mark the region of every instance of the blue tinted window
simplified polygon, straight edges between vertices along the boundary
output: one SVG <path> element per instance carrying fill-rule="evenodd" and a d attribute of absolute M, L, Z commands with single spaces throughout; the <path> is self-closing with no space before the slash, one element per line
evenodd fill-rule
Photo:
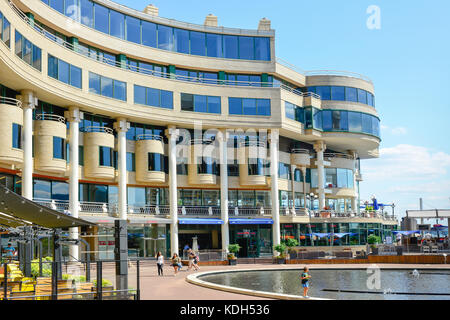
<path fill-rule="evenodd" d="M 255 37 L 255 59 L 257 60 L 270 61 L 270 38 Z"/>
<path fill-rule="evenodd" d="M 253 37 L 248 37 L 240 36 L 239 39 L 239 57 L 240 59 L 253 60 L 254 58 L 254 46 Z"/>
<path fill-rule="evenodd" d="M 188 111 L 194 111 L 194 96 L 193 94 L 181 93 L 181 110 Z"/>
<path fill-rule="evenodd" d="M 103 146 L 99 146 L 99 165 L 102 166 L 107 166 L 112 167 L 113 165 L 113 152 L 112 148 L 107 147 Z"/>
<path fill-rule="evenodd" d="M 48 76 L 52 77 L 53 78 L 58 79 L 58 59 L 54 57 L 49 54 L 48 57 Z"/>
<path fill-rule="evenodd" d="M 229 114 L 234 114 L 238 115 L 242 114 L 242 98 L 229 98 Z"/>
<path fill-rule="evenodd" d="M 320 86 L 316 87 L 316 93 L 320 96 L 322 100 L 331 100 L 331 88 L 328 86 Z"/>
<path fill-rule="evenodd" d="M 175 50 L 176 52 L 188 54 L 189 52 L 189 31 L 175 28 L 174 30 L 175 44 Z"/>
<path fill-rule="evenodd" d="M 374 117 L 372 117 L 372 134 L 378 137 L 380 136 L 380 120 L 378 118 Z"/>
<path fill-rule="evenodd" d="M 127 83 L 115 80 L 114 81 L 114 98 L 117 99 L 121 100 L 126 101 L 126 84 Z"/>
<path fill-rule="evenodd" d="M 154 106 L 159 107 L 160 105 L 160 90 L 151 88 L 147 88 L 147 104 L 151 106 Z"/>
<path fill-rule="evenodd" d="M 81 14 L 81 23 L 89 27 L 93 27 L 93 3 L 89 0 L 80 0 Z"/>
<path fill-rule="evenodd" d="M 65 147 L 64 143 L 65 143 L 64 139 L 63 139 L 59 137 L 53 137 L 53 158 L 58 159 L 65 159 Z"/>
<path fill-rule="evenodd" d="M 63 14 L 64 14 L 64 0 L 50 0 L 50 6 L 54 9 L 58 11 Z"/>
<path fill-rule="evenodd" d="M 355 88 L 350 87 L 346 87 L 345 89 L 346 97 L 346 101 L 358 102 L 357 101 L 357 89 Z"/>
<path fill-rule="evenodd" d="M 350 112 L 349 110 L 348 114 L 349 130 L 351 132 L 362 132 L 362 122 L 361 113 L 355 112 Z"/>
<path fill-rule="evenodd" d="M 164 171 L 164 157 L 162 154 L 156 153 L 148 153 L 148 171 Z"/>
<path fill-rule="evenodd" d="M 296 119 L 295 114 L 295 106 L 292 104 L 288 102 L 285 102 L 285 115 L 287 118 L 295 120 Z"/>
<path fill-rule="evenodd" d="M 371 93 L 367 92 L 367 104 L 371 106 L 374 106 L 374 102 L 373 95 Z"/>
<path fill-rule="evenodd" d="M 173 92 L 164 90 L 161 90 L 161 107 L 171 109 L 173 108 Z"/>
<path fill-rule="evenodd" d="M 89 88 L 91 93 L 99 94 L 101 93 L 100 86 L 100 76 L 96 74 L 92 73 L 89 73 Z"/>
<path fill-rule="evenodd" d="M 358 90 L 358 102 L 360 103 L 367 104 L 367 92 L 365 90 L 359 89 Z"/>
<path fill-rule="evenodd" d="M 108 97 L 113 97 L 113 80 L 109 78 L 103 77 L 101 77 L 101 95 Z"/>
<path fill-rule="evenodd" d="M 345 101 L 345 87 L 338 86 L 334 86 L 332 87 L 331 88 L 331 100 L 344 101 Z"/>
<path fill-rule="evenodd" d="M 126 16 L 126 31 L 127 37 L 125 38 L 129 41 L 140 44 L 141 42 L 141 32 L 140 23 L 141 23 L 139 19 L 128 16 Z"/>
<path fill-rule="evenodd" d="M 34 198 L 43 199 L 51 199 L 51 182 L 49 181 L 43 180 L 33 179 L 33 196 Z"/>
<path fill-rule="evenodd" d="M 69 64 L 61 60 L 59 60 L 58 67 L 58 79 L 63 82 L 68 84 L 69 82 L 69 73 L 70 71 Z"/>
<path fill-rule="evenodd" d="M 198 95 L 194 95 L 194 111 L 197 112 L 207 112 L 207 98 L 206 96 Z"/>
<path fill-rule="evenodd" d="M 157 31 L 156 24 L 150 22 L 142 21 L 142 44 L 148 46 L 153 47 L 157 47 Z"/>
<path fill-rule="evenodd" d="M 164 26 L 162 25 L 158 25 L 158 48 L 161 49 L 165 50 L 172 51 L 173 47 L 173 31 L 171 27 Z"/>
<path fill-rule="evenodd" d="M 127 171 L 135 172 L 135 153 L 126 152 L 126 163 Z"/>
<path fill-rule="evenodd" d="M 250 99 L 244 98 L 243 101 L 243 114 L 246 115 L 257 115 L 256 104 L 256 100 L 254 99 Z"/>
<path fill-rule="evenodd" d="M 257 99 L 257 114 L 260 115 L 268 116 L 271 115 L 270 100 L 271 99 Z"/>
<path fill-rule="evenodd" d="M 191 54 L 205 56 L 206 54 L 206 40 L 205 33 L 192 31 L 190 32 L 191 50 Z"/>
<path fill-rule="evenodd" d="M 102 6 L 95 3 L 94 5 L 95 19 L 95 29 L 102 32 L 107 33 L 109 33 L 109 12 L 108 8 Z"/>
<path fill-rule="evenodd" d="M 10 46 L 10 40 L 11 36 L 10 31 L 10 24 L 6 17 L 3 17 L 3 23 L 2 27 L 0 31 L 1 35 L 1 39 L 9 48 Z"/>
<path fill-rule="evenodd" d="M 80 13 L 79 9 L 78 0 L 65 0 L 65 15 L 70 18 L 76 21 L 80 21 Z"/>
<path fill-rule="evenodd" d="M 339 111 L 340 113 L 340 130 L 344 131 L 348 131 L 349 129 L 348 116 L 348 112 L 346 111 Z"/>
<path fill-rule="evenodd" d="M 208 96 L 208 112 L 211 113 L 215 113 L 220 114 L 221 112 L 221 98 L 219 97 L 212 96 Z"/>
<path fill-rule="evenodd" d="M 125 38 L 125 16 L 122 14 L 111 9 L 110 14 L 110 35 L 123 39 Z"/>
<path fill-rule="evenodd" d="M 26 62 L 31 65 L 32 63 L 32 44 L 28 39 L 24 38 L 23 51 L 22 59 Z"/>
<path fill-rule="evenodd" d="M 18 124 L 14 123 L 12 125 L 12 147 L 18 149 L 22 149 L 22 126 Z"/>
<path fill-rule="evenodd" d="M 322 113 L 320 110 L 313 108 L 313 125 L 314 129 L 322 130 Z"/>
<path fill-rule="evenodd" d="M 134 103 L 138 104 L 142 104 L 145 105 L 146 103 L 146 88 L 141 86 L 135 85 L 134 86 Z"/>
<path fill-rule="evenodd" d="M 236 36 L 224 35 L 223 38 L 224 52 L 224 56 L 225 58 L 236 59 L 238 58 L 238 37 Z"/>
<path fill-rule="evenodd" d="M 306 122 L 305 121 L 305 111 L 304 109 L 300 107 L 296 107 L 295 112 L 296 110 L 296 120 L 302 123 Z"/>
<path fill-rule="evenodd" d="M 368 114 L 364 114 L 363 112 L 362 117 L 362 132 L 370 134 L 373 134 L 372 125 L 372 116 Z"/>
<path fill-rule="evenodd" d="M 215 34 L 211 34 L 207 33 L 206 35 L 207 47 L 207 56 L 212 57 L 222 57 L 222 35 Z"/>
<path fill-rule="evenodd" d="M 41 49 L 34 45 L 32 47 L 32 66 L 36 69 L 40 71 L 41 71 L 41 60 L 42 56 Z"/>
<path fill-rule="evenodd" d="M 15 33 L 15 52 L 18 57 L 22 58 L 22 48 L 23 38 L 21 34 L 16 30 Z"/>
<path fill-rule="evenodd" d="M 82 87 L 82 73 L 81 69 L 72 65 L 70 67 L 70 84 L 73 86 L 80 88 Z"/>
<path fill-rule="evenodd" d="M 328 131 L 332 130 L 332 112 L 328 110 L 322 112 L 322 128 L 324 131 Z"/>

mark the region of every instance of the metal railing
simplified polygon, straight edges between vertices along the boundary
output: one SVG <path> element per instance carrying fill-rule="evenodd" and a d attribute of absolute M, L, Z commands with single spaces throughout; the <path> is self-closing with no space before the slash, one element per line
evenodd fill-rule
<path fill-rule="evenodd" d="M 109 127 L 91 126 L 86 126 L 88 127 L 84 127 L 83 132 L 89 133 L 96 132 L 111 134 L 115 133 L 114 132 L 113 129 L 109 128 Z"/>
<path fill-rule="evenodd" d="M 293 154 L 305 154 L 310 155 L 311 153 L 311 151 L 307 149 L 292 149 L 291 152 Z"/>
<path fill-rule="evenodd" d="M 205 145 L 209 145 L 214 143 L 216 141 L 212 139 L 192 139 L 189 141 L 190 145 L 198 145 L 200 144 Z"/>
<path fill-rule="evenodd" d="M 98 214 L 109 214 L 118 212 L 118 208 L 117 204 L 113 204 L 96 202 L 86 202 L 82 201 L 78 203 L 78 209 L 80 212 Z M 62 200 L 42 199 L 36 198 L 32 200 L 39 204 L 60 212 L 70 215 L 69 205 L 69 201 Z"/>
<path fill-rule="evenodd" d="M 340 153 L 325 153 L 323 154 L 324 158 L 338 158 L 345 159 L 354 160 L 354 157 L 351 155 Z M 317 153 L 316 156 L 317 158 Z"/>
<path fill-rule="evenodd" d="M 5 97 L 0 97 L 0 104 L 3 104 L 16 106 L 20 108 L 22 107 L 22 102 L 19 100 L 13 98 Z"/>
<path fill-rule="evenodd" d="M 166 205 L 156 206 L 158 205 L 128 205 L 128 213 L 133 214 L 141 214 L 154 215 L 158 215 L 165 216 L 170 215 L 170 206 Z"/>
<path fill-rule="evenodd" d="M 296 66 L 281 58 L 277 57 L 275 62 L 285 67 L 301 74 L 301 75 L 305 75 L 306 71 Z"/>
<path fill-rule="evenodd" d="M 228 208 L 229 216 L 270 216 L 272 213 L 272 208 L 266 207 L 230 207 Z"/>
<path fill-rule="evenodd" d="M 57 115 L 53 114 L 36 114 L 35 116 L 35 120 L 45 120 L 59 122 L 64 124 L 66 123 L 66 119 L 62 116 Z"/>
<path fill-rule="evenodd" d="M 364 75 L 357 73 L 348 71 L 332 70 L 313 70 L 309 71 L 306 71 L 305 74 L 307 76 L 320 76 L 324 75 L 331 76 L 343 76 L 355 78 L 363 80 L 368 82 L 372 84 L 372 80 L 368 77 Z"/>
<path fill-rule="evenodd" d="M 221 212 L 221 208 L 218 206 L 178 206 L 178 214 L 182 216 L 220 216 Z"/>
<path fill-rule="evenodd" d="M 136 136 L 138 141 L 143 140 L 150 140 L 163 141 L 163 137 L 158 135 L 148 134 L 141 134 Z"/>
<path fill-rule="evenodd" d="M 243 141 L 239 142 L 239 147 L 256 147 L 267 148 L 267 142 L 263 141 L 251 140 L 245 140 L 247 141 Z"/>

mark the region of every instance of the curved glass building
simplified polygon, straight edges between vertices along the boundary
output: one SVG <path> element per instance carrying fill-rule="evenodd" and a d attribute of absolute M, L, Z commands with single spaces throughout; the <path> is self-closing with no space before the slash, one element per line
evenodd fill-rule
<path fill-rule="evenodd" d="M 359 247 L 366 244 L 367 235 L 389 236 L 398 223 L 393 217 L 362 212 L 359 207 L 360 160 L 378 157 L 380 141 L 380 120 L 375 103 L 374 86 L 370 79 L 356 73 L 329 71 L 303 72 L 277 58 L 275 51 L 275 33 L 269 20 L 262 18 L 256 30 L 219 27 L 217 16 L 207 15 L 203 26 L 159 17 L 157 8 L 151 5 L 140 12 L 107 0 L 0 0 L 0 183 L 30 199 L 71 215 L 98 223 L 98 228 L 69 230 L 72 237 L 85 237 L 90 243 L 96 259 L 113 258 L 114 235 L 111 227 L 115 219 L 128 219 L 129 253 L 141 257 L 154 256 L 155 251 L 162 251 L 167 255 L 197 243 L 200 250 L 223 251 L 231 242 L 242 245 L 240 257 L 272 255 L 273 246 L 288 237 L 297 238 L 303 247 L 331 245 L 325 238 L 310 237 L 312 233 L 346 234 L 332 245 Z M 81 255 L 76 248 L 72 248 L 71 256 Z"/>

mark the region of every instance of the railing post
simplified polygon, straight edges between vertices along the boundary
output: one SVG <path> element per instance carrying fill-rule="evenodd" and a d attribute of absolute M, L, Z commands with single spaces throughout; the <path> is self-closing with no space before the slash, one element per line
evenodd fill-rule
<path fill-rule="evenodd" d="M 52 290 L 51 299 L 53 300 L 57 300 L 57 295 L 58 287 L 57 289 L 58 271 L 58 263 L 60 262 L 54 261 L 50 263 L 52 263 Z"/>
<path fill-rule="evenodd" d="M 136 273 L 137 277 L 137 300 L 140 300 L 140 262 L 138 258 L 136 262 L 137 263 L 136 267 L 137 269 Z"/>
<path fill-rule="evenodd" d="M 102 300 L 102 261 L 97 261 L 97 300 Z"/>
<path fill-rule="evenodd" d="M 8 288 L 7 284 L 8 280 L 8 276 L 7 263 L 4 263 L 4 288 L 3 286 L 4 294 L 4 300 L 7 300 L 7 296 Z"/>

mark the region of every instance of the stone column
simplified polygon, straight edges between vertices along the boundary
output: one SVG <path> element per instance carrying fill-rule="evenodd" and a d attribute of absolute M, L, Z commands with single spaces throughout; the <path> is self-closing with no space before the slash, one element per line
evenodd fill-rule
<path fill-rule="evenodd" d="M 350 150 L 347 152 L 352 156 L 354 160 L 353 177 L 353 188 L 355 191 L 355 196 L 351 198 L 351 202 L 352 212 L 356 214 L 358 211 L 359 205 L 359 201 L 356 200 L 359 199 L 359 191 L 357 187 L 357 185 L 356 174 L 360 172 L 359 171 L 357 168 L 356 159 L 357 159 L 357 155 L 356 151 Z M 357 203 L 358 201 L 358 205 Z"/>
<path fill-rule="evenodd" d="M 79 124 L 84 114 L 76 107 L 70 107 L 64 114 L 70 125 L 69 128 L 69 155 L 70 159 L 69 172 L 69 210 L 72 217 L 79 218 L 79 143 Z M 72 261 L 79 259 L 79 245 L 69 245 L 69 259 Z M 79 240 L 79 231 L 78 227 L 69 228 L 69 238 Z"/>
<path fill-rule="evenodd" d="M 220 184 L 221 182 L 220 191 L 221 217 L 223 224 L 221 225 L 222 243 L 222 250 L 226 253 L 228 252 L 229 238 L 229 228 L 228 205 L 228 158 L 227 154 L 228 148 L 227 144 L 228 138 L 228 134 L 226 130 L 221 130 L 218 136 L 219 140 L 220 156 Z"/>
<path fill-rule="evenodd" d="M 326 150 L 326 146 L 324 142 L 322 141 L 317 141 L 314 145 L 314 150 L 316 151 L 317 155 L 317 159 L 316 163 L 318 174 L 318 188 L 319 206 L 319 210 L 323 210 L 325 206 L 325 179 L 324 156 L 324 151 Z"/>
<path fill-rule="evenodd" d="M 277 245 L 280 244 L 280 233 L 279 200 L 278 175 L 279 159 L 278 161 L 279 152 L 278 148 L 279 140 L 279 134 L 278 130 L 271 130 L 269 135 L 270 149 L 270 165 L 271 187 L 272 215 L 273 223 L 273 245 Z"/>
<path fill-rule="evenodd" d="M 303 186 L 304 208 L 309 210 L 309 206 L 308 208 L 307 203 L 306 184 L 306 167 L 301 167 L 301 171 L 303 176 Z"/>
<path fill-rule="evenodd" d="M 127 220 L 127 181 L 126 158 L 126 132 L 128 131 L 129 123 L 123 118 L 118 118 L 114 124 L 114 128 L 117 132 L 118 146 L 118 210 L 120 220 Z"/>
<path fill-rule="evenodd" d="M 22 196 L 30 200 L 34 199 L 33 198 L 33 159 L 32 155 L 33 149 L 33 110 L 37 103 L 37 99 L 33 91 L 27 90 L 22 90 L 20 96 L 17 96 L 17 99 L 22 101 L 23 115 L 23 123 L 22 142 L 24 158 L 22 172 Z"/>
<path fill-rule="evenodd" d="M 290 166 L 291 170 L 291 190 L 293 203 L 292 204 L 292 209 L 293 207 L 295 211 L 295 174 L 296 166 L 294 165 L 292 165 Z"/>
<path fill-rule="evenodd" d="M 179 134 L 179 130 L 171 126 L 166 131 L 166 135 L 169 140 L 169 187 L 170 209 L 171 223 L 170 227 L 171 247 L 171 254 L 175 253 L 179 254 L 178 227 L 178 214 L 177 191 L 177 174 L 176 145 Z"/>

